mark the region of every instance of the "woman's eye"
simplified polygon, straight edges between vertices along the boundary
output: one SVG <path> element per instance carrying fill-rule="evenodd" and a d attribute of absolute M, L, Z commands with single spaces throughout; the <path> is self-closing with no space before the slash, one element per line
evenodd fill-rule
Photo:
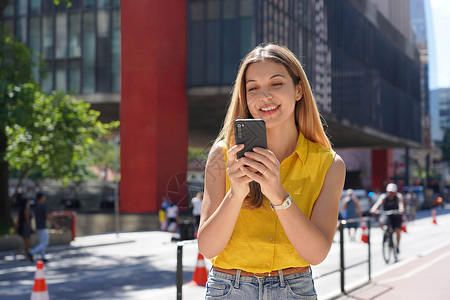
<path fill-rule="evenodd" d="M 280 82 L 281 83 L 274 83 L 273 86 L 281 86 L 284 84 Z"/>
<path fill-rule="evenodd" d="M 249 92 L 253 91 L 257 89 L 257 87 L 250 87 L 252 88 L 248 88 L 248 92 Z"/>

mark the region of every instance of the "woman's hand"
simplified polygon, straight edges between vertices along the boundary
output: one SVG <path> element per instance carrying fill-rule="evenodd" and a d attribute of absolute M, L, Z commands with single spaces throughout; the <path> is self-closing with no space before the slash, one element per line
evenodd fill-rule
<path fill-rule="evenodd" d="M 227 164 L 227 173 L 230 180 L 230 185 L 231 183 L 230 189 L 231 193 L 244 200 L 249 192 L 249 183 L 254 179 L 252 179 L 242 172 L 242 168 L 245 168 L 241 157 L 238 161 L 237 157 L 237 153 L 244 148 L 244 144 L 240 144 L 234 146 L 228 150 L 227 155 L 228 159 Z"/>
<path fill-rule="evenodd" d="M 240 167 L 241 172 L 251 179 L 259 183 L 260 184 L 262 193 L 270 200 L 273 205 L 280 205 L 287 195 L 288 194 L 282 185 L 280 179 L 280 163 L 272 151 L 263 148 L 255 147 L 252 152 L 245 152 L 244 157 L 239 160 L 244 164 Z"/>

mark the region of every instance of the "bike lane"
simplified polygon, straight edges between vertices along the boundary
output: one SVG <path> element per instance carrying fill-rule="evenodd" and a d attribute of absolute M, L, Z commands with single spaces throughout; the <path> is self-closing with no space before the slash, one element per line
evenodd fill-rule
<path fill-rule="evenodd" d="M 370 283 L 345 295 L 333 299 L 340 300 L 347 299 L 370 300 L 427 299 L 440 300 L 449 300 L 450 285 L 448 279 L 450 264 L 450 243 L 445 245 L 398 266 L 382 274 L 375 276 Z"/>

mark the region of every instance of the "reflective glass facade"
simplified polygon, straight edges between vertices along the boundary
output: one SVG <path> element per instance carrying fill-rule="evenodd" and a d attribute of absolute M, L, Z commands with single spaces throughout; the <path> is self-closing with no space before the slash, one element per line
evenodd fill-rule
<path fill-rule="evenodd" d="M 252 49 L 255 43 L 254 34 L 254 0 L 189 0 L 188 4 L 188 19 L 189 23 L 188 38 L 188 85 L 192 87 L 197 86 L 215 86 L 228 85 L 234 80 L 240 58 Z"/>
<path fill-rule="evenodd" d="M 10 0 L 3 17 L 4 25 L 23 43 L 43 56 L 47 73 L 46 78 L 38 78 L 45 92 L 57 89 L 66 90 L 74 94 L 107 93 L 120 91 L 120 0 L 72 0 L 72 7 L 68 8 L 63 4 L 55 6 L 52 0 Z"/>
<path fill-rule="evenodd" d="M 381 20 L 378 27 L 348 0 L 253 0 L 249 1 L 219 0 L 212 1 L 202 0 L 189 0 L 189 26 L 188 83 L 189 87 L 231 85 L 235 77 L 239 61 L 247 51 L 262 42 L 274 42 L 286 45 L 298 56 L 303 64 L 322 114 L 333 117 L 338 120 L 346 120 L 357 126 L 365 126 L 386 133 L 420 143 L 421 139 L 420 67 L 417 51 L 407 54 L 401 43 L 407 41 L 393 42 L 389 36 L 396 36 L 400 34 L 380 15 L 376 18 Z M 242 6 L 243 1 L 249 9 L 243 14 Z M 231 20 L 227 18 L 227 11 L 233 12 Z"/>

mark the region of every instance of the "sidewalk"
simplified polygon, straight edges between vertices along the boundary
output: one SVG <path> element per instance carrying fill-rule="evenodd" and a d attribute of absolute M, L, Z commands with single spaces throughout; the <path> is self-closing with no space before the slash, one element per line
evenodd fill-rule
<path fill-rule="evenodd" d="M 399 265 L 393 265 L 393 268 L 382 274 L 376 276 L 372 279 L 371 283 L 345 295 L 332 299 L 341 300 L 347 299 L 370 300 L 425 299 L 442 300 L 448 300 L 449 296 L 448 291 L 450 290 L 449 285 L 450 253 L 450 243 L 440 248 L 435 249 L 415 259 L 407 261 Z"/>

